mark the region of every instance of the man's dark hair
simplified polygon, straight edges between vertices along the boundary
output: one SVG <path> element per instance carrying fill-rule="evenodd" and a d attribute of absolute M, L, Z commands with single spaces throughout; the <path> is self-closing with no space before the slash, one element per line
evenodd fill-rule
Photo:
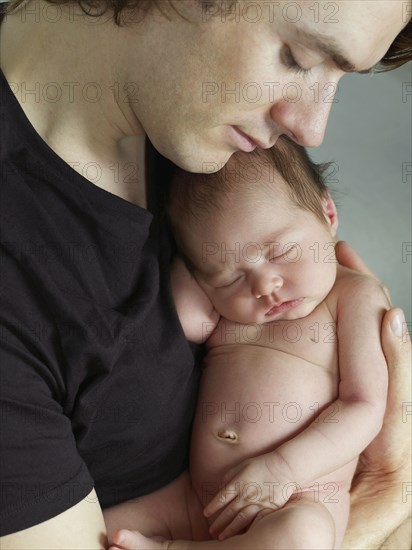
<path fill-rule="evenodd" d="M 178 0 L 46 0 L 52 4 L 77 4 L 86 15 L 91 16 L 99 17 L 104 15 L 108 12 L 112 14 L 113 21 L 116 25 L 121 26 L 128 20 L 127 14 L 133 14 L 132 21 L 136 21 L 136 15 L 138 15 L 137 20 L 144 17 L 147 12 L 156 7 L 160 12 L 165 13 L 165 6 L 171 8 L 179 15 Z M 412 20 L 410 20 L 394 41 L 388 51 L 380 62 L 375 68 L 376 72 L 385 72 L 399 67 L 412 60 Z M 231 9 L 238 0 L 195 0 L 201 5 L 209 9 L 214 6 L 221 9 L 213 11 L 217 14 Z M 26 0 L 10 0 L 5 12 L 7 14 L 12 13 L 26 2 Z"/>
<path fill-rule="evenodd" d="M 153 9 L 158 9 L 161 13 L 166 14 L 168 9 L 181 16 L 183 15 L 179 10 L 179 0 L 47 0 L 48 3 L 57 5 L 72 4 L 78 5 L 85 15 L 92 17 L 102 17 L 107 13 L 111 14 L 114 23 L 118 26 L 123 26 L 129 22 L 134 23 L 144 18 L 147 13 Z M 196 0 L 204 9 L 217 8 L 212 11 L 216 14 L 228 10 L 239 0 Z M 10 0 L 5 10 L 6 15 L 12 13 L 27 2 L 27 0 Z"/>

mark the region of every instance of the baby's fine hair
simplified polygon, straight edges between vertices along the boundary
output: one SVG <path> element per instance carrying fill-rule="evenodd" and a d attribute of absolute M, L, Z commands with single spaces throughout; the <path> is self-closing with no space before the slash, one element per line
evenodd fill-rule
<path fill-rule="evenodd" d="M 322 199 L 328 190 L 324 177 L 332 163 L 317 164 L 311 160 L 306 150 L 286 136 L 281 136 L 271 149 L 257 149 L 251 153 L 238 152 L 233 155 L 226 166 L 216 173 L 192 174 L 177 168 L 171 183 L 168 201 L 168 215 L 172 224 L 176 229 L 189 220 L 203 223 L 205 215 L 212 213 L 223 213 L 230 199 L 234 200 L 239 191 L 250 193 L 252 198 L 257 189 L 263 189 L 271 192 L 271 197 L 280 191 L 280 176 L 284 183 L 281 191 L 285 189 L 294 206 L 314 213 L 321 221 L 325 221 L 322 204 Z"/>

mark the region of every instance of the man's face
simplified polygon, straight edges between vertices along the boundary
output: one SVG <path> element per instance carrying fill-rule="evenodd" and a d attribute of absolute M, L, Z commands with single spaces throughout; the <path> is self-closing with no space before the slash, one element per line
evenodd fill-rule
<path fill-rule="evenodd" d="M 336 259 L 334 254 L 336 221 L 327 217 L 325 208 L 325 220 L 321 220 L 313 213 L 297 207 L 287 195 L 285 182 L 277 175 L 273 190 L 258 182 L 248 189 L 240 188 L 223 201 L 221 210 L 209 214 L 198 223 L 192 221 L 180 237 L 184 250 L 194 267 L 194 276 L 220 314 L 227 319 L 245 324 L 254 323 L 263 324 L 278 320 L 303 318 L 323 301 L 333 286 L 336 278 Z"/>
<path fill-rule="evenodd" d="M 376 1 L 298 1 L 242 0 L 235 3 L 231 14 L 216 14 L 212 4 L 206 3 L 202 9 L 197 2 L 183 0 L 180 5 L 186 8 L 194 24 L 183 20 L 164 21 L 158 34 L 159 56 L 153 58 L 154 70 L 140 88 L 145 110 L 136 105 L 137 115 L 150 138 L 159 151 L 186 170 L 196 172 L 215 171 L 221 168 L 236 150 L 250 151 L 257 146 L 265 148 L 273 145 L 281 134 L 286 134 L 302 145 L 317 146 L 322 142 L 327 121 L 339 80 L 348 71 L 365 71 L 374 66 L 384 55 L 396 36 L 407 23 L 406 2 L 396 0 Z"/>

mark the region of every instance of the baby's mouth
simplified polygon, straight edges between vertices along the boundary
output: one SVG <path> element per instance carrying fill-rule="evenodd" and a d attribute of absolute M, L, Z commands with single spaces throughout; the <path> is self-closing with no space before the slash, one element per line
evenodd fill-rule
<path fill-rule="evenodd" d="M 278 314 L 293 308 L 300 304 L 303 300 L 303 298 L 299 298 L 299 299 L 281 302 L 273 306 L 266 312 L 265 316 L 270 316 Z"/>

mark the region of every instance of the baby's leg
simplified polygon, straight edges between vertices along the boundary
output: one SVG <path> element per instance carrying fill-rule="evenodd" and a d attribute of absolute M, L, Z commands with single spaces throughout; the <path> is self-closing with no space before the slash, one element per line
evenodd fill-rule
<path fill-rule="evenodd" d="M 334 548 L 339 548 L 340 543 L 335 538 L 336 531 L 335 522 L 341 522 L 339 515 L 339 507 L 343 513 L 342 523 L 346 524 L 345 513 L 346 504 L 342 501 L 343 509 L 338 502 L 334 509 L 334 518 L 326 506 L 319 502 L 314 502 L 313 496 L 305 493 L 295 502 L 278 511 L 265 510 L 256 519 L 247 533 L 230 538 L 224 541 L 211 540 L 200 542 L 181 540 L 161 543 L 147 538 L 136 532 L 120 531 L 125 539 L 119 544 L 120 540 L 116 539 L 119 548 L 130 550 L 249 550 L 330 550 Z"/>
<path fill-rule="evenodd" d="M 203 516 L 201 503 L 192 487 L 188 473 L 186 472 L 166 486 L 152 493 L 103 510 L 109 542 L 113 541 L 113 535 L 120 529 L 137 529 L 146 536 L 159 536 L 168 539 L 187 539 L 204 540 L 209 538 L 207 519 Z"/>

